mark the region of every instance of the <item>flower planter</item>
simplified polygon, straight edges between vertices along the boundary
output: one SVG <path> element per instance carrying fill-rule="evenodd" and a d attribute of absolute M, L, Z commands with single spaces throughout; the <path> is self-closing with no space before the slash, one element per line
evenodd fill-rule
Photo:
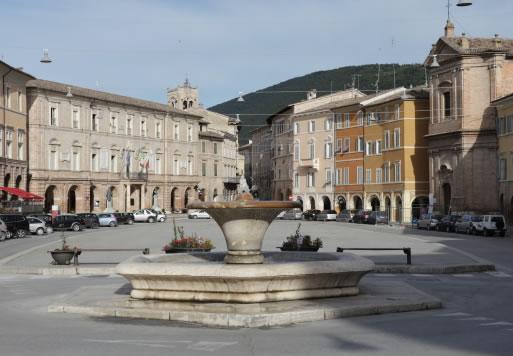
<path fill-rule="evenodd" d="M 300 251 L 313 252 L 317 252 L 319 249 L 319 247 L 302 247 L 297 249 L 285 247 L 281 246 L 283 247 L 279 247 L 281 251 Z"/>
<path fill-rule="evenodd" d="M 167 254 L 174 253 L 181 253 L 200 252 L 210 252 L 211 250 L 212 249 L 196 248 L 172 248 L 165 250 L 165 253 L 169 253 Z"/>
<path fill-rule="evenodd" d="M 80 255 L 80 251 L 66 250 L 55 250 L 53 251 L 48 251 L 50 252 L 52 257 L 57 265 L 69 265 L 72 259 L 75 255 Z"/>

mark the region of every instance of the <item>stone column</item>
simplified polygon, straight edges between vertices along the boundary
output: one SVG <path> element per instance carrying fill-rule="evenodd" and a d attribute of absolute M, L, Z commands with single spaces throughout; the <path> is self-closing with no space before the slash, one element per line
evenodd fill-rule
<path fill-rule="evenodd" d="M 130 199 L 131 193 L 131 189 L 130 184 L 131 183 L 127 182 L 126 187 L 126 211 L 131 211 Z"/>
<path fill-rule="evenodd" d="M 141 184 L 141 209 L 146 208 L 146 194 L 147 184 Z"/>

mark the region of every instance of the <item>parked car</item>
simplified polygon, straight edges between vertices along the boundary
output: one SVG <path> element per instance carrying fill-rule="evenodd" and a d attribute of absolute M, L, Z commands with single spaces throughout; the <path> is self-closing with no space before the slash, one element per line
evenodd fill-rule
<path fill-rule="evenodd" d="M 133 213 L 123 212 L 116 212 L 114 213 L 113 213 L 117 220 L 118 224 L 126 224 L 131 225 L 133 224 L 135 220 L 134 215 Z"/>
<path fill-rule="evenodd" d="M 437 230 L 441 231 L 450 232 L 455 232 L 455 226 L 456 222 L 462 217 L 459 215 L 447 215 L 442 218 L 439 222 L 437 226 Z"/>
<path fill-rule="evenodd" d="M 388 224 L 389 220 L 387 213 L 388 212 L 382 211 L 372 211 L 367 221 L 370 224 L 374 224 L 372 225 L 379 224 Z"/>
<path fill-rule="evenodd" d="M 474 226 L 474 224 L 480 221 L 481 220 L 481 216 L 477 215 L 465 214 L 458 219 L 454 225 L 455 227 L 455 232 L 461 232 L 469 234 L 471 234 L 473 230 Z"/>
<path fill-rule="evenodd" d="M 287 220 L 301 220 L 302 218 L 302 213 L 301 209 L 297 208 L 296 208 L 294 209 L 293 209 L 286 211 L 282 218 L 282 219 Z"/>
<path fill-rule="evenodd" d="M 52 222 L 52 226 L 54 230 L 68 230 L 79 231 L 83 229 L 85 225 L 85 221 L 82 218 L 75 214 L 63 214 L 57 216 L 53 218 Z"/>
<path fill-rule="evenodd" d="M 337 214 L 335 210 L 324 210 L 317 214 L 316 216 L 316 220 L 319 221 L 336 221 Z"/>
<path fill-rule="evenodd" d="M 133 212 L 135 222 L 144 222 L 153 223 L 157 221 L 157 215 L 148 209 L 142 209 Z"/>
<path fill-rule="evenodd" d="M 3 220 L 6 225 L 8 230 L 12 235 L 12 237 L 22 238 L 26 236 L 27 232 L 29 232 L 29 223 L 26 217 L 22 215 L 16 214 L 0 214 L 0 219 Z"/>
<path fill-rule="evenodd" d="M 26 217 L 33 217 L 44 221 L 47 227 L 51 227 L 52 225 L 52 220 L 53 218 L 51 214 L 31 214 Z"/>
<path fill-rule="evenodd" d="M 97 215 L 98 214 L 88 213 L 80 213 L 76 215 L 78 216 L 84 220 L 84 227 L 93 229 L 94 228 L 98 228 L 100 225 L 99 219 Z"/>
<path fill-rule="evenodd" d="M 336 221 L 341 222 L 353 222 L 353 217 L 357 210 L 347 210 L 347 209 L 339 212 L 336 218 Z"/>
<path fill-rule="evenodd" d="M 359 223 L 364 224 L 368 223 L 368 221 L 369 217 L 372 212 L 373 211 L 365 210 L 359 210 L 353 217 L 353 222 L 355 223 Z"/>
<path fill-rule="evenodd" d="M 210 219 L 210 215 L 204 210 L 189 210 L 188 213 L 188 218 L 191 219 Z"/>
<path fill-rule="evenodd" d="M 443 217 L 442 215 L 424 214 L 423 214 L 417 222 L 417 228 L 420 229 L 424 229 L 428 230 L 437 229 L 437 226 L 442 219 Z"/>
<path fill-rule="evenodd" d="M 304 212 L 303 213 L 303 219 L 306 220 L 316 220 L 316 216 L 321 212 L 320 210 L 312 209 L 311 209 Z"/>
<path fill-rule="evenodd" d="M 472 233 L 476 234 L 481 233 L 485 236 L 492 236 L 496 233 L 503 237 L 506 231 L 505 229 L 506 225 L 505 223 L 505 219 L 503 215 L 484 215 L 481 217 L 481 221 L 474 223 Z"/>
<path fill-rule="evenodd" d="M 29 231 L 33 234 L 42 235 L 49 232 L 48 231 L 45 221 L 42 220 L 34 217 L 27 217 L 27 219 L 29 223 Z"/>
<path fill-rule="evenodd" d="M 7 240 L 5 239 L 10 239 L 12 235 L 10 231 L 9 232 L 7 226 L 1 219 L 0 221 L 0 241 Z"/>
<path fill-rule="evenodd" d="M 98 213 L 99 224 L 100 226 L 117 227 L 118 225 L 117 219 L 113 213 L 100 213 L 99 215 Z"/>
<path fill-rule="evenodd" d="M 165 221 L 167 217 L 165 213 L 161 211 L 159 211 L 152 209 L 147 209 L 149 210 L 155 214 L 156 214 L 156 221 L 161 222 L 165 222 Z"/>
<path fill-rule="evenodd" d="M 286 210 L 281 211 L 278 215 L 277 215 L 275 219 L 282 220 L 286 213 Z"/>

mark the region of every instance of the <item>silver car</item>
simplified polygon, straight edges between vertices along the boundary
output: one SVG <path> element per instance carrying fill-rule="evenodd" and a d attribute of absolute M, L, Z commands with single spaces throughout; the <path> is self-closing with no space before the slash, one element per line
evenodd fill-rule
<path fill-rule="evenodd" d="M 27 217 L 27 218 L 29 225 L 29 229 L 30 233 L 40 235 L 42 235 L 49 232 L 45 222 L 43 220 L 33 217 Z"/>
<path fill-rule="evenodd" d="M 0 218 L 0 241 L 6 240 L 11 238 L 11 234 L 8 230 L 6 224 Z"/>

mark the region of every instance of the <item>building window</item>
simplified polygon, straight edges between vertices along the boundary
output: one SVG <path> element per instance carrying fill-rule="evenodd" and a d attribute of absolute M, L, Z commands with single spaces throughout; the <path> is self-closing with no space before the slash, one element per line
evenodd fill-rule
<path fill-rule="evenodd" d="M 57 126 L 58 124 L 58 116 L 57 107 L 55 106 L 51 106 L 50 109 L 50 126 Z"/>
<path fill-rule="evenodd" d="M 207 166 L 206 162 L 202 162 L 202 176 L 206 176 L 207 174 Z"/>
<path fill-rule="evenodd" d="M 72 152 L 72 170 L 75 171 L 80 171 L 80 154 L 78 150 Z"/>
<path fill-rule="evenodd" d="M 387 130 L 385 131 L 384 132 L 384 149 L 389 149 L 390 147 L 390 132 L 391 131 Z"/>
<path fill-rule="evenodd" d="M 350 139 L 349 137 L 345 137 L 343 140 L 342 151 L 344 153 L 346 153 L 350 151 Z"/>
<path fill-rule="evenodd" d="M 400 106 L 401 105 L 397 104 L 395 106 L 395 119 L 398 120 L 399 120 L 401 115 L 400 115 L 401 113 Z"/>
<path fill-rule="evenodd" d="M 375 180 L 376 178 L 376 183 L 382 183 L 382 169 L 380 168 L 376 168 L 375 175 L 376 175 Z"/>
<path fill-rule="evenodd" d="M 92 153 L 91 158 L 91 170 L 94 171 L 98 171 L 99 169 L 99 163 L 98 154 L 96 153 Z"/>
<path fill-rule="evenodd" d="M 363 173 L 363 166 L 358 166 L 357 169 L 357 184 L 363 184 L 363 178 L 364 180 Z"/>
<path fill-rule="evenodd" d="M 295 135 L 299 133 L 300 133 L 300 124 L 299 122 L 295 122 L 294 125 L 294 133 Z"/>
<path fill-rule="evenodd" d="M 331 169 L 327 169 L 325 170 L 326 186 L 331 186 L 332 184 L 332 174 Z"/>
<path fill-rule="evenodd" d="M 357 124 L 358 126 L 362 126 L 363 125 L 364 115 L 362 111 L 358 111 L 357 116 Z"/>
<path fill-rule="evenodd" d="M 189 158 L 187 162 L 187 174 L 191 176 L 193 175 L 193 167 L 192 158 Z"/>
<path fill-rule="evenodd" d="M 161 163 L 162 163 L 161 159 L 161 155 L 157 154 L 155 160 L 155 173 L 158 174 L 162 174 L 162 167 Z"/>
<path fill-rule="evenodd" d="M 294 160 L 296 160 L 300 159 L 300 146 L 298 142 L 297 141 L 294 145 Z"/>
<path fill-rule="evenodd" d="M 133 134 L 133 115 L 130 115 L 127 119 L 126 133 L 128 136 L 132 136 Z"/>
<path fill-rule="evenodd" d="M 213 143 L 213 150 L 214 154 L 217 154 L 218 152 L 218 147 L 217 143 Z"/>
<path fill-rule="evenodd" d="M 296 172 L 294 172 L 294 186 L 295 188 L 299 188 L 300 182 L 300 178 L 298 173 Z"/>
<path fill-rule="evenodd" d="M 309 123 L 308 127 L 309 133 L 315 132 L 315 122 L 316 121 L 313 120 L 309 121 Z"/>
<path fill-rule="evenodd" d="M 218 164 L 216 161 L 213 166 L 214 176 L 217 177 L 218 175 Z"/>
<path fill-rule="evenodd" d="M 6 86 L 5 89 L 5 105 L 9 110 L 11 107 L 11 92 L 10 88 Z"/>
<path fill-rule="evenodd" d="M 507 178 L 507 166 L 506 159 L 500 159 L 499 162 L 499 180 L 506 180 Z"/>
<path fill-rule="evenodd" d="M 333 151 L 333 144 L 332 142 L 328 142 L 326 143 L 325 144 L 325 157 L 326 159 L 330 159 L 332 157 Z"/>
<path fill-rule="evenodd" d="M 384 182 L 386 183 L 390 182 L 390 162 L 385 162 L 384 167 Z"/>
<path fill-rule="evenodd" d="M 401 146 L 400 132 L 400 128 L 395 128 L 394 131 L 394 147 L 397 148 Z"/>
<path fill-rule="evenodd" d="M 110 123 L 110 133 L 112 133 L 116 134 L 117 132 L 117 117 L 115 116 L 111 116 Z"/>
<path fill-rule="evenodd" d="M 140 134 L 142 137 L 146 137 L 147 135 L 147 123 L 145 119 L 141 119 L 140 126 Z"/>
<path fill-rule="evenodd" d="M 174 132 L 173 134 L 174 140 L 178 141 L 179 139 L 179 125 L 177 122 L 174 126 Z"/>
<path fill-rule="evenodd" d="M 307 187 L 314 187 L 315 183 L 315 173 L 313 172 L 308 172 L 307 175 Z"/>
<path fill-rule="evenodd" d="M 115 152 L 111 154 L 110 159 L 110 172 L 118 172 L 117 155 Z"/>
<path fill-rule="evenodd" d="M 344 114 L 345 118 L 345 128 L 350 128 L 351 126 L 350 117 L 350 113 L 348 112 Z"/>
<path fill-rule="evenodd" d="M 366 169 L 365 172 L 365 178 L 366 184 L 368 184 L 372 183 L 372 169 Z"/>
<path fill-rule="evenodd" d="M 188 142 L 192 142 L 193 140 L 192 131 L 192 127 L 190 126 L 188 127 L 188 131 L 187 138 Z"/>
<path fill-rule="evenodd" d="M 340 185 L 340 177 L 341 179 L 340 173 L 340 169 L 336 169 L 338 170 L 335 170 L 335 183 L 336 185 Z"/>
<path fill-rule="evenodd" d="M 366 154 L 367 156 L 372 154 L 373 153 L 372 150 L 372 143 L 371 141 L 367 141 L 366 144 Z"/>
<path fill-rule="evenodd" d="M 99 127 L 97 115 L 96 113 L 93 113 L 91 117 L 91 130 L 94 131 L 98 131 L 99 129 Z"/>
<path fill-rule="evenodd" d="M 81 128 L 80 127 L 80 124 L 79 109 L 77 108 L 73 108 L 72 111 L 72 128 L 77 129 Z"/>
<path fill-rule="evenodd" d="M 308 144 L 308 155 L 309 153 L 308 159 L 314 159 L 315 155 L 315 145 L 314 141 L 310 140 Z"/>
<path fill-rule="evenodd" d="M 155 134 L 156 138 L 161 138 L 161 124 L 158 120 L 156 123 L 155 130 L 156 131 Z"/>
<path fill-rule="evenodd" d="M 13 157 L 13 130 L 11 129 L 7 129 L 6 132 L 6 157 L 12 159 Z"/>
<path fill-rule="evenodd" d="M 380 155 L 382 154 L 382 142 L 381 140 L 377 140 L 375 143 L 375 149 L 376 147 L 375 154 Z"/>
<path fill-rule="evenodd" d="M 206 153 L 206 142 L 204 141 L 201 142 L 201 147 L 202 153 Z"/>
<path fill-rule="evenodd" d="M 325 130 L 327 131 L 331 131 L 332 127 L 332 120 L 333 119 L 329 118 L 325 120 Z"/>
<path fill-rule="evenodd" d="M 451 116 L 451 96 L 449 91 L 442 93 L 443 109 L 444 119 L 449 119 Z"/>
<path fill-rule="evenodd" d="M 18 142 L 18 159 L 20 160 L 24 160 L 25 158 L 24 146 L 25 136 L 25 132 L 21 130 L 18 130 Z"/>
<path fill-rule="evenodd" d="M 343 123 L 342 118 L 343 120 L 342 113 L 336 113 L 334 114 L 335 118 L 335 123 L 336 129 L 342 129 L 343 127 Z"/>
<path fill-rule="evenodd" d="M 356 150 L 359 152 L 364 152 L 364 138 L 361 136 L 360 135 L 357 139 L 356 143 L 357 145 Z"/>
<path fill-rule="evenodd" d="M 58 152 L 56 147 L 52 147 L 50 148 L 49 159 L 49 169 L 52 170 L 58 170 Z"/>
<path fill-rule="evenodd" d="M 349 183 L 349 167 L 344 167 L 343 170 L 342 184 L 344 185 L 348 185 Z"/>
<path fill-rule="evenodd" d="M 21 91 L 18 91 L 18 110 L 19 112 L 23 112 L 23 108 L 22 93 Z"/>
<path fill-rule="evenodd" d="M 395 182 L 400 182 L 401 180 L 401 163 L 400 161 L 395 163 Z"/>
<path fill-rule="evenodd" d="M 180 171 L 179 162 L 178 158 L 175 158 L 173 164 L 173 171 L 175 175 L 180 175 Z"/>

